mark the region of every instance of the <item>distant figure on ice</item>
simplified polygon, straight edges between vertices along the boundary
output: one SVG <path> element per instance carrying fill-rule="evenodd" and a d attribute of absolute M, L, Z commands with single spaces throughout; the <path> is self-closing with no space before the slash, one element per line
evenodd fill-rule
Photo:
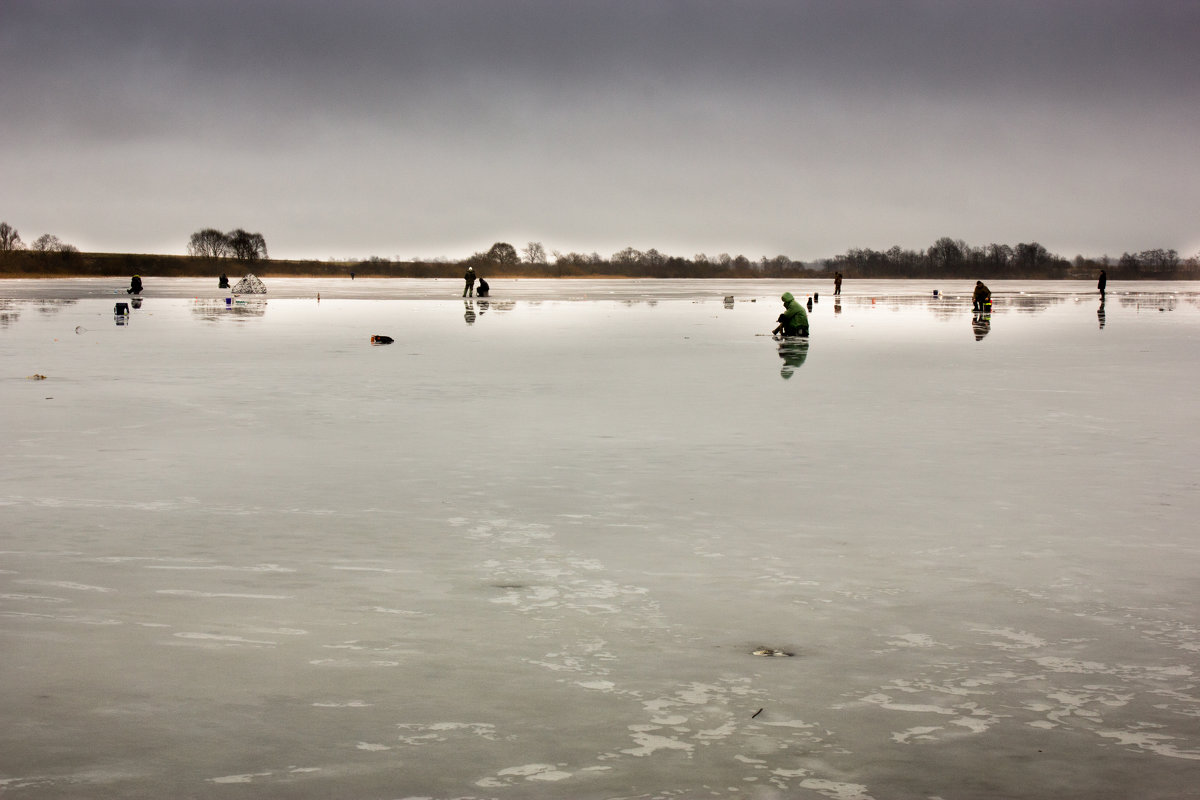
<path fill-rule="evenodd" d="M 226 274 L 222 273 L 219 278 L 219 288 L 226 289 L 230 288 L 229 280 Z"/>
<path fill-rule="evenodd" d="M 840 272 L 835 272 L 834 281 L 834 295 L 838 297 L 841 293 L 841 289 L 843 277 Z"/>
<path fill-rule="evenodd" d="M 139 275 L 134 275 L 131 279 L 131 285 L 129 289 L 127 289 L 127 294 L 140 294 L 143 288 L 142 281 Z"/>
<path fill-rule="evenodd" d="M 480 276 L 478 279 L 478 284 L 477 297 L 489 297 L 490 287 L 486 280 Z"/>
<path fill-rule="evenodd" d="M 991 293 L 989 288 L 980 281 L 977 281 L 973 295 L 973 305 L 972 307 L 974 311 L 990 311 L 991 305 Z"/>
<path fill-rule="evenodd" d="M 1098 289 L 1102 301 L 1105 296 L 1107 279 L 1105 270 L 1101 270 L 1098 281 Z"/>
<path fill-rule="evenodd" d="M 786 336 L 809 336 L 808 318 L 803 306 L 795 300 L 794 296 L 790 292 L 786 292 L 780 297 L 786 309 L 777 319 L 778 323 L 772 334 Z"/>
<path fill-rule="evenodd" d="M 464 277 L 465 284 L 462 297 L 468 297 L 473 296 L 474 286 L 476 279 L 476 275 L 473 267 L 468 267 Z"/>

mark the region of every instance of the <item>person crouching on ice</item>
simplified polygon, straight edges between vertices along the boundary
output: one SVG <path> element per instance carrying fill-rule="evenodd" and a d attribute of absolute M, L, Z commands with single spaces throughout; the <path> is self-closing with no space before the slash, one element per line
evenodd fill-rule
<path fill-rule="evenodd" d="M 780 297 L 786 309 L 778 318 L 778 326 L 774 329 L 773 334 L 786 337 L 793 336 L 809 336 L 808 318 L 803 306 L 798 302 L 790 292 L 786 292 Z"/>
<path fill-rule="evenodd" d="M 973 294 L 973 311 L 991 311 L 991 293 L 989 288 L 980 281 L 977 281 Z"/>

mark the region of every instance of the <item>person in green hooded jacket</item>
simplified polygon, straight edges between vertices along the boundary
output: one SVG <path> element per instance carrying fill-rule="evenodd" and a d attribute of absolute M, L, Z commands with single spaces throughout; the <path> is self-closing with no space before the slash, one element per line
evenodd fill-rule
<path fill-rule="evenodd" d="M 778 325 L 773 332 L 775 335 L 792 336 L 809 336 L 809 322 L 804 308 L 794 297 L 790 292 L 786 292 L 780 297 L 785 307 L 784 313 L 778 317 Z"/>

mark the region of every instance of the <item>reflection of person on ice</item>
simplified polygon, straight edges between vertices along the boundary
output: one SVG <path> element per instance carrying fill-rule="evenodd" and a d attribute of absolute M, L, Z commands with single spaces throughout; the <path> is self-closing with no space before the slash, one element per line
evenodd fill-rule
<path fill-rule="evenodd" d="M 781 377 L 786 380 L 791 378 L 797 369 L 804 364 L 808 354 L 809 340 L 803 337 L 798 337 L 788 340 L 781 340 L 778 347 L 780 356 L 783 361 L 780 372 Z"/>
<path fill-rule="evenodd" d="M 465 284 L 463 293 L 463 297 L 473 296 L 474 286 L 476 279 L 476 275 L 473 267 L 468 267 L 464 277 Z"/>
<path fill-rule="evenodd" d="M 977 312 L 972 315 L 972 328 L 976 341 L 980 341 L 989 333 L 991 321 L 989 313 Z"/>
<path fill-rule="evenodd" d="M 803 306 L 798 302 L 790 292 L 786 292 L 780 297 L 785 307 L 784 313 L 778 317 L 778 326 L 774 329 L 773 334 L 786 337 L 793 336 L 809 336 L 808 318 Z"/>

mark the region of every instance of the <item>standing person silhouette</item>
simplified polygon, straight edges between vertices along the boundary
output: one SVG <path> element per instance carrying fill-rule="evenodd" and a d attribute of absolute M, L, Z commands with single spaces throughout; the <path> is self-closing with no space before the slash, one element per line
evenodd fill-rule
<path fill-rule="evenodd" d="M 469 297 L 474 295 L 474 286 L 476 279 L 474 268 L 469 266 L 464 276 L 465 285 L 464 286 L 463 297 Z"/>
<path fill-rule="evenodd" d="M 1101 270 L 1098 281 L 1098 289 L 1102 300 L 1104 299 L 1106 292 L 1106 287 L 1107 279 L 1105 270 Z"/>
<path fill-rule="evenodd" d="M 834 296 L 840 296 L 843 277 L 840 272 L 835 272 L 834 281 L 835 286 L 834 289 Z"/>

